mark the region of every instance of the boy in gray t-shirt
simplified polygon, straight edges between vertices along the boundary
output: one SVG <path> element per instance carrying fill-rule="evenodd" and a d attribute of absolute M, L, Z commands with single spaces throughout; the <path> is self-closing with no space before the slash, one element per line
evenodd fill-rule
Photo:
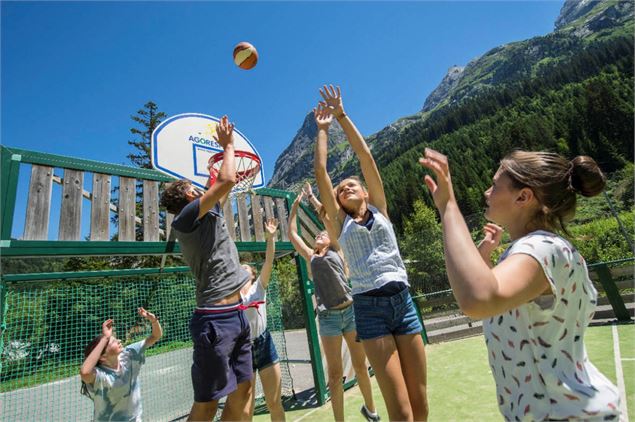
<path fill-rule="evenodd" d="M 195 278 L 197 306 L 190 321 L 190 329 L 194 349 L 191 373 L 194 392 L 194 401 L 188 420 L 212 420 L 216 413 L 219 399 L 228 396 L 222 414 L 222 420 L 239 420 L 250 396 L 252 372 L 249 324 L 244 313 L 239 289 L 249 280 L 249 274 L 240 266 L 237 249 L 229 234 L 221 209 L 236 181 L 233 130 L 234 126 L 224 115 L 217 126 L 218 142 L 224 149 L 224 159 L 214 184 L 203 194 L 197 191 L 189 181 L 183 180 L 171 184 L 163 193 L 160 203 L 176 216 L 172 225 L 179 243 L 184 260 L 188 263 Z"/>

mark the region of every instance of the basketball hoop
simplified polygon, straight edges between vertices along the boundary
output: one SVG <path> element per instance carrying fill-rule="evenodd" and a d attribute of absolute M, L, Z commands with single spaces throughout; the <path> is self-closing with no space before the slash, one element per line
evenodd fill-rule
<path fill-rule="evenodd" d="M 261 165 L 260 157 L 252 152 L 237 150 L 234 152 L 235 158 L 236 175 L 237 181 L 231 193 L 243 192 L 250 190 L 258 173 L 259 173 Z M 215 183 L 221 168 L 224 156 L 224 151 L 215 154 L 210 157 L 208 164 L 208 168 L 210 173 L 209 182 L 209 188 Z"/>

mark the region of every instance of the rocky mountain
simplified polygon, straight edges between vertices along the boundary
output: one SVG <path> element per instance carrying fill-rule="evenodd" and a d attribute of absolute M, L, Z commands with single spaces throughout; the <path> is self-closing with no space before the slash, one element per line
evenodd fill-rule
<path fill-rule="evenodd" d="M 301 184 L 308 179 L 313 179 L 314 149 L 317 132 L 317 128 L 312 111 L 306 115 L 302 125 L 290 144 L 281 154 L 276 161 L 273 175 L 267 186 L 283 189 L 297 191 L 301 188 Z M 330 153 L 328 163 L 329 168 L 336 165 L 341 161 L 345 161 L 351 158 L 352 154 L 340 125 L 334 120 L 329 129 L 329 149 Z"/>
<path fill-rule="evenodd" d="M 592 45 L 627 35 L 633 37 L 633 2 L 616 0 L 566 0 L 555 23 L 555 31 L 546 35 L 503 45 L 494 48 L 464 66 L 453 65 L 439 84 L 426 99 L 421 111 L 393 122 L 380 131 L 365 138 L 381 168 L 412 146 L 416 139 L 407 134 L 427 121 L 443 115 L 445 110 L 507 85 L 534 78 L 539 78 L 562 63 L 580 54 Z M 316 132 L 312 118 L 309 114 L 291 144 L 278 158 L 269 186 L 295 190 L 299 183 L 307 179 L 312 179 L 313 142 Z M 329 169 L 334 181 L 358 172 L 356 160 L 351 159 L 352 153 L 338 126 L 331 135 L 331 143 L 335 148 L 329 148 Z"/>
<path fill-rule="evenodd" d="M 559 29 L 587 13 L 592 9 L 593 9 L 598 2 L 598 0 L 566 0 L 558 17 L 555 22 L 555 28 Z"/>
<path fill-rule="evenodd" d="M 422 111 L 429 111 L 436 107 L 448 94 L 455 86 L 460 79 L 465 67 L 462 67 L 454 65 L 449 70 L 438 86 L 432 92 L 425 101 Z"/>

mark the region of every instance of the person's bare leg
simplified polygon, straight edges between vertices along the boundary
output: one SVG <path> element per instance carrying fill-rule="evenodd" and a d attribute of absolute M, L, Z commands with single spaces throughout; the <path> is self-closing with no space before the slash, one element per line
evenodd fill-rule
<path fill-rule="evenodd" d="M 390 421 L 413 421 L 413 416 L 407 388 L 402 371 L 400 359 L 394 337 L 391 335 L 361 341 L 370 363 L 373 368 L 386 406 Z"/>
<path fill-rule="evenodd" d="M 339 422 L 344 420 L 344 394 L 342 379 L 343 375 L 342 354 L 342 335 L 338 336 L 321 336 L 322 343 L 328 367 L 328 382 L 331 399 L 331 403 L 335 421 Z"/>
<path fill-rule="evenodd" d="M 250 396 L 245 404 L 244 408 L 243 408 L 241 420 L 244 421 L 248 421 L 252 420 L 253 416 L 255 403 L 256 378 L 256 374 L 254 371 L 253 376 L 251 381 L 251 385 Z"/>
<path fill-rule="evenodd" d="M 395 337 L 403 374 L 408 391 L 408 394 L 412 409 L 413 415 L 415 421 L 426 421 L 428 418 L 427 383 L 427 374 L 425 348 L 420 334 L 400 335 Z"/>
<path fill-rule="evenodd" d="M 207 402 L 194 402 L 189 415 L 187 421 L 212 421 L 217 412 L 218 404 L 218 400 L 214 400 Z"/>
<path fill-rule="evenodd" d="M 282 405 L 281 388 L 281 371 L 279 362 L 272 365 L 259 371 L 259 372 L 267 406 L 270 413 L 271 421 L 274 422 L 285 421 L 285 413 Z"/>
<path fill-rule="evenodd" d="M 372 413 L 376 412 L 375 406 L 372 394 L 372 388 L 367 366 L 366 361 L 366 356 L 362 344 L 356 341 L 357 332 L 353 330 L 344 334 L 344 338 L 348 346 L 350 352 L 352 364 L 354 369 L 358 385 L 362 394 L 366 408 Z"/>
<path fill-rule="evenodd" d="M 250 379 L 239 384 L 238 385 L 236 390 L 228 395 L 221 417 L 221 421 L 239 421 L 248 402 L 251 398 L 252 383 Z"/>

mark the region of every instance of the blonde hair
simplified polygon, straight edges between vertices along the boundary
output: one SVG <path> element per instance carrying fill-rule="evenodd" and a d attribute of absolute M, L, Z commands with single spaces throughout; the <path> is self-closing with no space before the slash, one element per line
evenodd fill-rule
<path fill-rule="evenodd" d="M 519 150 L 509 154 L 502 159 L 500 165 L 501 170 L 511 179 L 513 187 L 517 189 L 528 187 L 532 190 L 541 207 L 529 223 L 537 228 L 546 228 L 550 230 L 566 232 L 566 224 L 575 216 L 577 193 L 586 197 L 598 195 L 604 189 L 606 182 L 605 176 L 593 158 L 586 156 L 578 156 L 570 161 L 558 154 L 546 152 L 528 152 Z"/>

